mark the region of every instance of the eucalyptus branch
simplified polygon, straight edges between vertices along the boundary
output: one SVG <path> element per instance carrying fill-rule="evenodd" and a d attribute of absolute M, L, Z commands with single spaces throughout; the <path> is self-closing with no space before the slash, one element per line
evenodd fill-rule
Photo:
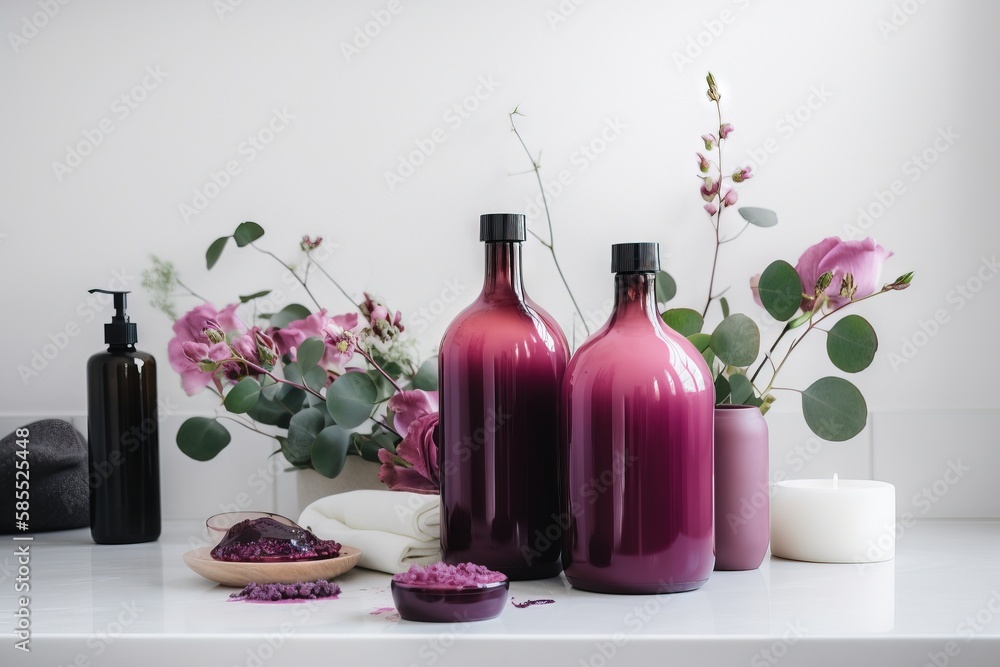
<path fill-rule="evenodd" d="M 891 286 L 887 285 L 880 290 L 869 295 L 857 299 L 853 299 L 847 303 L 830 311 L 822 313 L 817 317 L 810 317 L 806 330 L 791 343 L 780 361 L 774 369 L 767 387 L 760 395 L 764 396 L 772 390 L 776 389 L 773 385 L 778 374 L 793 351 L 809 332 L 817 328 L 817 325 L 830 316 L 843 310 L 848 307 L 892 290 Z M 791 329 L 787 323 L 750 379 L 752 383 L 755 380 L 766 362 L 773 352 L 782 338 Z"/>
<path fill-rule="evenodd" d="M 588 336 L 590 332 L 588 325 L 559 263 L 555 248 L 554 231 L 545 189 L 540 173 L 541 166 L 539 161 L 534 158 L 517 129 L 514 120 L 514 115 L 522 115 L 516 108 L 508 114 L 511 128 L 532 164 L 533 169 L 540 191 L 549 231 L 549 239 L 547 243 L 536 233 L 529 230 L 550 252 L 556 269 L 563 283 Z"/>
<path fill-rule="evenodd" d="M 230 362 L 234 362 L 246 365 L 249 368 L 274 380 L 275 382 L 289 385 L 303 390 L 313 395 L 318 398 L 325 400 L 325 397 L 319 392 L 306 385 L 299 384 L 277 376 L 266 369 L 241 357 L 234 357 L 217 362 L 220 365 Z"/>
<path fill-rule="evenodd" d="M 218 415 L 216 419 L 225 419 L 236 423 L 254 432 L 276 440 L 280 441 L 278 437 L 261 430 L 245 422 L 226 415 Z"/>

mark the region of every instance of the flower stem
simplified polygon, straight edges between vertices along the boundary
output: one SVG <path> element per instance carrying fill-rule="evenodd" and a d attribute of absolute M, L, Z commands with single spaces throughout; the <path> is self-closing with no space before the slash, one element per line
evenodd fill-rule
<path fill-rule="evenodd" d="M 535 232 L 529 230 L 550 252 L 556 269 L 563 283 L 588 336 L 591 332 L 559 263 L 554 244 L 554 231 L 545 189 L 540 174 L 541 167 L 539 161 L 535 160 L 516 127 L 513 116 L 520 115 L 516 107 L 509 115 L 511 128 L 531 162 L 541 194 L 549 232 L 549 238 L 548 243 Z"/>
<path fill-rule="evenodd" d="M 715 197 L 719 203 L 714 225 L 715 239 L 715 245 L 707 299 L 702 312 L 702 319 L 706 316 L 713 298 L 713 291 L 719 253 L 722 242 L 720 238 L 721 228 L 721 215 L 724 208 L 722 194 L 723 172 L 723 146 L 724 140 L 720 131 L 718 139 L 718 147 L 719 153 L 717 166 L 719 179 L 719 190 Z M 714 100 L 717 110 L 718 126 L 722 128 L 721 105 L 717 98 Z"/>
<path fill-rule="evenodd" d="M 396 380 L 389 375 L 373 358 L 373 357 L 358 346 L 356 349 L 358 353 L 362 355 L 373 367 L 391 383 L 397 392 L 402 391 L 401 387 L 397 384 Z"/>
<path fill-rule="evenodd" d="M 202 300 L 203 302 L 207 302 L 207 299 L 193 291 L 192 289 L 182 282 L 179 278 L 175 277 L 175 280 L 178 286 L 179 286 L 186 290 L 190 295 Z"/>
<path fill-rule="evenodd" d="M 298 274 L 285 262 L 272 252 L 261 248 L 252 242 L 249 244 L 258 251 L 270 256 L 292 274 L 295 279 L 300 283 L 318 309 L 322 309 L 322 307 L 309 288 L 306 282 L 298 276 Z"/>
<path fill-rule="evenodd" d="M 318 263 L 312 259 L 311 255 L 306 254 L 310 263 L 318 269 L 340 292 L 356 309 L 363 313 L 360 306 L 332 276 L 329 272 L 328 272 Z"/>
<path fill-rule="evenodd" d="M 218 415 L 217 419 L 226 419 L 234 422 L 252 431 L 273 439 L 278 440 L 277 436 L 265 432 L 245 422 L 226 415 Z"/>

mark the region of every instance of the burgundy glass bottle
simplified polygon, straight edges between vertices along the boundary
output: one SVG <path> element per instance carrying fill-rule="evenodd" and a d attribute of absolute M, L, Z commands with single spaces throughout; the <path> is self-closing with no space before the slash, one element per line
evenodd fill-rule
<path fill-rule="evenodd" d="M 480 216 L 480 239 L 486 243 L 485 281 L 479 297 L 450 324 L 443 338 L 439 355 L 440 411 L 441 544 L 445 563 L 473 562 L 504 573 L 511 579 L 535 579 L 556 576 L 561 570 L 561 537 L 559 471 L 559 391 L 569 355 L 565 336 L 552 318 L 525 295 L 521 271 L 521 242 L 526 238 L 523 214 L 492 214 Z"/>
<path fill-rule="evenodd" d="M 609 321 L 580 347 L 568 366 L 562 389 L 564 499 L 570 519 L 563 546 L 563 564 L 567 578 L 574 587 L 604 593 L 657 593 L 698 589 L 713 571 L 713 441 L 714 385 L 707 363 L 690 342 L 663 323 L 655 306 L 655 273 L 659 267 L 657 243 L 625 243 L 612 247 L 612 269 L 615 273 L 615 306 Z"/>

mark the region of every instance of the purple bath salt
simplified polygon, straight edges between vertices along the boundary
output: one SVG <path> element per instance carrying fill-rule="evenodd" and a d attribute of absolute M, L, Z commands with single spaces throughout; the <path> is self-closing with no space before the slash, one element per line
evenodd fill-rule
<path fill-rule="evenodd" d="M 308 600 L 334 597 L 342 591 L 337 583 L 324 580 L 318 580 L 311 582 L 298 582 L 290 584 L 267 583 L 263 584 L 252 582 L 239 592 L 230 595 L 231 599 L 237 601 L 266 602 Z"/>
<path fill-rule="evenodd" d="M 451 588 L 472 587 L 503 582 L 507 580 L 507 576 L 503 573 L 490 570 L 484 566 L 471 563 L 462 563 L 455 565 L 451 565 L 440 562 L 425 566 L 413 565 L 406 572 L 395 574 L 391 580 L 399 583 L 428 588 Z"/>
<path fill-rule="evenodd" d="M 268 517 L 244 520 L 232 526 L 216 547 L 211 550 L 211 557 L 217 560 L 243 562 L 282 562 L 312 560 L 335 557 L 339 555 L 341 546 L 338 542 L 331 540 L 321 540 L 314 534 L 298 526 L 285 524 Z"/>

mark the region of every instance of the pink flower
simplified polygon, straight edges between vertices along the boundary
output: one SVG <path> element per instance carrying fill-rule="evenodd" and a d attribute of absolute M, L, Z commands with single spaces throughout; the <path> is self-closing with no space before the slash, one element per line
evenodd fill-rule
<path fill-rule="evenodd" d="M 711 177 L 703 177 L 703 184 L 700 189 L 701 195 L 706 202 L 712 202 L 720 190 L 721 182 L 714 182 Z"/>
<path fill-rule="evenodd" d="M 710 216 L 714 216 L 718 212 L 718 208 L 714 204 L 708 203 L 703 207 Z"/>
<path fill-rule="evenodd" d="M 707 173 L 710 168 L 710 161 L 706 158 L 705 158 L 700 152 L 696 154 L 698 158 L 699 164 L 699 170 L 703 173 Z"/>
<path fill-rule="evenodd" d="M 305 252 L 309 252 L 316 249 L 323 241 L 323 237 L 316 237 L 315 240 L 311 239 L 308 235 L 304 235 L 300 243 L 300 248 Z"/>
<path fill-rule="evenodd" d="M 194 308 L 175 322 L 173 328 L 175 335 L 168 343 L 168 357 L 170 365 L 182 377 L 182 386 L 188 395 L 192 395 L 200 391 L 211 382 L 214 365 L 211 371 L 205 370 L 198 365 L 201 360 L 213 360 L 208 353 L 209 348 L 213 347 L 213 354 L 217 357 L 220 349 L 212 346 L 221 345 L 226 350 L 225 359 L 231 355 L 223 341 L 226 335 L 245 331 L 245 327 L 235 314 L 238 304 L 230 304 L 221 311 L 217 311 L 211 303 L 204 303 Z M 196 348 L 189 346 L 185 349 L 185 343 L 194 343 L 205 346 Z"/>
<path fill-rule="evenodd" d="M 759 273 L 752 276 L 749 281 L 752 294 L 754 300 L 759 306 L 764 307 L 759 294 L 759 281 L 761 274 Z"/>
<path fill-rule="evenodd" d="M 701 137 L 704 142 L 705 148 L 707 150 L 713 150 L 717 144 L 717 140 L 715 136 L 711 134 L 706 134 Z"/>
<path fill-rule="evenodd" d="M 722 199 L 722 203 L 724 207 L 729 207 L 735 205 L 738 199 L 738 195 L 735 189 L 731 188 L 725 193 Z"/>
<path fill-rule="evenodd" d="M 324 325 L 324 340 L 326 344 L 326 350 L 321 362 L 325 368 L 340 369 L 353 358 L 357 345 L 357 333 L 359 329 L 359 313 L 351 313 L 335 316 L 327 319 Z"/>
<path fill-rule="evenodd" d="M 395 491 L 407 491 L 425 494 L 435 494 L 439 492 L 438 448 L 435 439 L 439 418 L 438 413 L 428 413 L 409 423 L 406 435 L 396 448 L 396 455 L 410 466 L 406 467 L 397 463 L 392 453 L 384 449 L 378 451 L 379 458 L 382 463 L 379 474 L 379 480 Z"/>
<path fill-rule="evenodd" d="M 893 253 L 880 246 L 872 238 L 856 241 L 843 241 L 838 237 L 828 237 L 807 249 L 799 259 L 795 268 L 801 280 L 804 296 L 801 306 L 803 310 L 813 310 L 817 281 L 826 273 L 832 273 L 832 279 L 825 291 L 831 305 L 836 309 L 856 299 L 873 294 L 880 286 L 881 274 L 884 263 Z"/>
<path fill-rule="evenodd" d="M 175 363 L 175 359 L 171 358 L 171 364 L 176 370 L 180 365 L 183 369 L 178 371 L 181 375 L 182 387 L 188 395 L 192 395 L 202 390 L 212 381 L 214 373 L 218 367 L 220 362 L 231 357 L 229 346 L 225 342 L 213 343 L 208 343 L 192 341 L 184 341 L 180 346 L 185 363 Z"/>
<path fill-rule="evenodd" d="M 308 338 L 318 338 L 326 342 L 326 350 L 320 364 L 325 368 L 340 368 L 353 357 L 356 346 L 356 337 L 359 317 L 357 313 L 344 314 L 328 317 L 324 308 L 317 313 L 313 313 L 301 320 L 296 320 L 279 329 L 275 328 L 269 329 L 268 334 L 275 344 L 279 353 L 291 355 L 294 359 L 297 348 Z"/>
<path fill-rule="evenodd" d="M 409 425 L 421 417 L 438 412 L 438 391 L 404 390 L 396 393 L 389 401 L 389 407 L 395 415 L 393 426 L 398 433 L 403 434 L 407 432 Z"/>
<path fill-rule="evenodd" d="M 360 304 L 360 309 L 368 320 L 373 332 L 384 341 L 392 339 L 405 330 L 401 322 L 401 313 L 397 310 L 393 315 L 384 305 L 373 299 L 369 294 L 365 292 L 365 301 Z"/>
<path fill-rule="evenodd" d="M 728 123 L 726 123 L 720 126 L 720 131 L 719 131 L 721 139 L 726 139 L 728 136 L 734 129 L 732 125 Z"/>
<path fill-rule="evenodd" d="M 739 183 L 751 178 L 753 176 L 751 172 L 751 166 L 747 166 L 733 173 L 732 178 L 734 182 Z"/>

